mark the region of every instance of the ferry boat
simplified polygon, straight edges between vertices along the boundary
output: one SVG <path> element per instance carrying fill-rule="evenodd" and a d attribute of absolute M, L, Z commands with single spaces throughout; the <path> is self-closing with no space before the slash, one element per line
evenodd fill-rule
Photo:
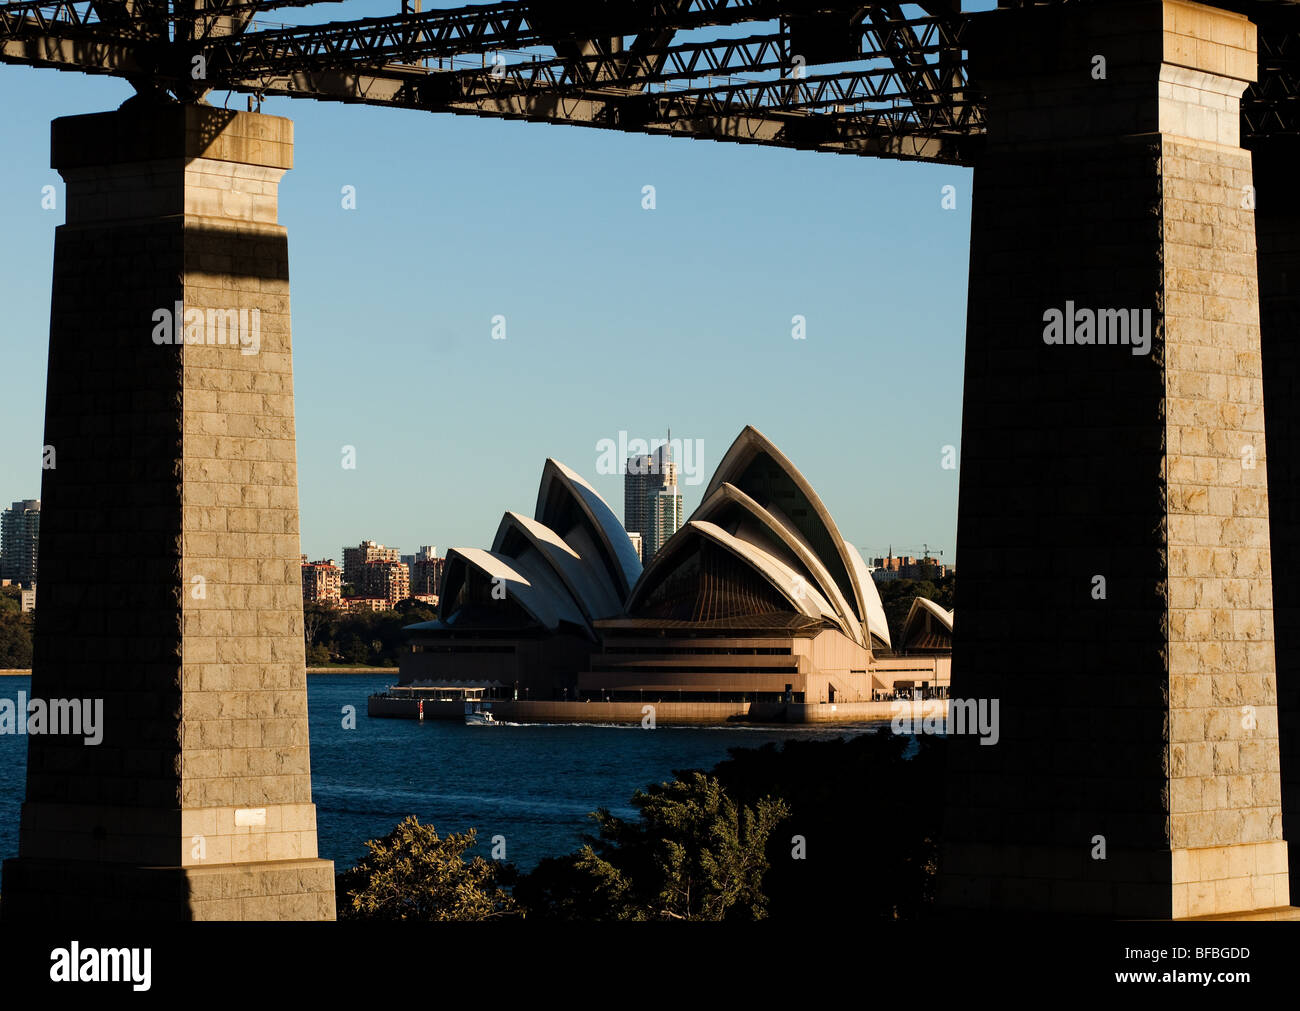
<path fill-rule="evenodd" d="M 370 695 L 368 701 L 368 714 L 373 717 L 454 720 L 464 712 L 480 705 L 487 690 L 501 686 L 495 682 L 461 682 L 426 679 L 392 685 L 382 691 Z"/>
<path fill-rule="evenodd" d="M 480 710 L 466 710 L 465 717 L 465 724 L 472 726 L 499 726 L 500 724 L 490 711 Z"/>

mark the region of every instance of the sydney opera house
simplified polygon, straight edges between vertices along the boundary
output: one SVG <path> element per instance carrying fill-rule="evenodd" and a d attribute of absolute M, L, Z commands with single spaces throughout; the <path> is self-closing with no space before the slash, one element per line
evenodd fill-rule
<path fill-rule="evenodd" d="M 623 702 L 650 699 L 807 703 L 868 701 L 895 687 L 901 675 L 919 669 L 918 686 L 937 676 L 938 663 L 922 657 L 919 665 L 881 659 L 892 652 L 884 609 L 860 552 L 844 539 L 820 498 L 792 462 L 755 428 L 747 427 L 731 445 L 706 488 L 701 505 L 644 568 L 618 516 L 582 477 L 554 459 L 545 462 L 533 518 L 509 511 L 501 519 L 491 549 L 453 548 L 448 551 L 437 620 L 408 627 L 409 651 L 401 659 L 401 683 L 480 684 L 498 698 Z M 950 650 L 951 614 L 927 602 L 908 624 L 941 655 L 945 619 Z"/>

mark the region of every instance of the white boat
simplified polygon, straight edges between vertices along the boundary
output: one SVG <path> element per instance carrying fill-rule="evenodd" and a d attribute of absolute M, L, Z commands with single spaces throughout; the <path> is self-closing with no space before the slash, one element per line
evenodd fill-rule
<path fill-rule="evenodd" d="M 500 724 L 490 711 L 470 711 L 465 713 L 465 721 L 466 725 L 482 726 L 499 726 Z"/>

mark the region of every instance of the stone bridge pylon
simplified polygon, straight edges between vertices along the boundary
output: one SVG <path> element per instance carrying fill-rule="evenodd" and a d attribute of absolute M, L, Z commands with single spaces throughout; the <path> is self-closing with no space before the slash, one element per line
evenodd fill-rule
<path fill-rule="evenodd" d="M 135 99 L 116 112 L 59 119 L 53 123 L 53 164 L 66 180 L 67 217 L 56 236 L 45 435 L 57 465 L 42 475 L 43 522 L 32 695 L 46 699 L 103 699 L 103 742 L 93 746 L 71 736 L 31 736 L 19 857 L 4 864 L 2 908 L 5 918 L 333 919 L 333 864 L 317 858 L 308 746 L 286 232 L 277 222 L 277 183 L 292 163 L 292 124 L 286 119 L 196 105 L 146 105 Z"/>
<path fill-rule="evenodd" d="M 1273 182 L 1256 192 L 1251 153 L 1239 146 L 1240 95 L 1257 74 L 1256 27 L 1243 15 L 1174 0 L 1122 5 L 1088 4 L 999 11 L 980 20 L 970 44 L 974 73 L 987 94 L 988 145 L 975 167 L 958 540 L 960 574 L 954 647 L 953 696 L 1001 698 L 1001 737 L 996 747 L 953 739 L 940 901 L 952 907 L 1154 918 L 1241 914 L 1290 904 L 1287 829 L 1296 831 L 1295 792 L 1283 793 L 1283 776 L 1295 777 L 1296 668 L 1274 660 L 1274 552 L 1270 550 L 1270 493 L 1288 520 L 1298 507 L 1294 401 L 1278 401 L 1265 426 L 1265 396 L 1275 383 L 1294 384 L 1293 352 L 1261 358 L 1259 277 L 1277 273 L 1274 244 L 1257 243 L 1257 207 L 1277 233 L 1295 236 L 1293 198 Z M 1278 332 L 1275 313 L 1264 346 L 1290 346 L 1297 334 Z"/>

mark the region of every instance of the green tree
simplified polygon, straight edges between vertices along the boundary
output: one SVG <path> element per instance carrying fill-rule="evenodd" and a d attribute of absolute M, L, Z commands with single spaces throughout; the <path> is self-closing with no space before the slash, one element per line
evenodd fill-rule
<path fill-rule="evenodd" d="M 766 842 L 767 868 L 761 879 L 764 913 L 772 920 L 792 923 L 836 919 L 849 910 L 859 919 L 915 919 L 925 915 L 934 900 L 938 841 L 942 828 L 945 740 L 942 736 L 910 736 L 881 732 L 824 740 L 789 740 L 753 748 L 736 748 L 710 772 L 676 771 L 677 789 L 703 778 L 717 783 L 736 807 L 755 806 L 771 796 L 783 799 L 788 814 L 769 829 Z M 657 881 L 673 877 L 654 865 L 654 838 L 678 838 L 692 833 L 653 829 L 641 834 L 631 825 L 632 835 L 612 852 L 597 853 L 600 843 L 564 857 L 544 860 L 515 886 L 514 894 L 533 917 L 572 921 L 647 918 L 645 892 L 655 895 Z M 888 783 L 864 802 L 852 784 Z M 709 845 L 696 833 L 684 851 Z"/>
<path fill-rule="evenodd" d="M 368 645 L 354 632 L 345 639 L 340 639 L 340 647 L 339 651 L 343 660 L 348 663 L 363 665 L 369 664 L 370 652 Z"/>
<path fill-rule="evenodd" d="M 306 647 L 310 649 L 318 640 L 326 638 L 335 620 L 336 613 L 334 609 L 316 602 L 309 602 L 304 604 L 304 634 Z"/>
<path fill-rule="evenodd" d="M 772 919 L 790 923 L 838 917 L 849 908 L 857 918 L 914 919 L 924 915 L 934 896 L 938 840 L 942 831 L 945 737 L 895 734 L 885 730 L 831 740 L 791 740 L 754 749 L 735 748 L 712 771 L 739 804 L 770 793 L 787 799 L 792 815 L 770 839 L 768 851 L 772 867 L 764 882 Z M 863 799 L 852 784 L 887 784 Z M 804 840 L 800 858 L 792 857 L 794 836 Z"/>
<path fill-rule="evenodd" d="M 32 615 L 5 608 L 0 610 L 0 668 L 14 668 L 19 669 L 30 668 L 32 664 Z"/>
<path fill-rule="evenodd" d="M 406 648 L 407 634 L 404 630 L 406 626 L 436 619 L 437 611 L 422 602 L 407 598 L 397 603 L 392 610 L 378 612 L 362 611 L 349 613 L 330 608 L 319 608 L 309 604 L 304 609 L 304 626 L 307 639 L 309 661 L 315 666 L 335 658 L 350 664 L 395 667 Z M 327 659 L 321 659 L 322 653 L 313 651 L 313 645 L 324 649 Z"/>
<path fill-rule="evenodd" d="M 339 920 L 431 921 L 480 921 L 517 915 L 521 912 L 510 894 L 501 887 L 513 876 L 510 866 L 476 856 L 467 861 L 464 853 L 476 845 L 476 830 L 439 837 L 433 825 L 421 825 L 416 817 L 408 816 L 385 838 L 367 841 L 368 853 L 352 868 L 337 876 L 337 913 Z"/>
<path fill-rule="evenodd" d="M 763 919 L 767 914 L 767 900 L 761 886 L 768 867 L 767 842 L 774 826 L 790 814 L 785 801 L 764 796 L 751 807 L 737 805 L 727 794 L 720 781 L 701 772 L 689 772 L 672 781 L 635 792 L 631 802 L 640 814 L 636 822 L 623 821 L 602 808 L 592 814 L 599 827 L 599 837 L 588 837 L 585 847 L 568 857 L 544 861 L 516 887 L 516 895 L 530 910 L 552 918 L 600 920 L 688 920 Z"/>
<path fill-rule="evenodd" d="M 936 585 L 935 595 L 932 599 L 938 604 L 946 609 L 953 609 L 955 605 L 955 573 L 950 572 L 939 581 Z"/>
<path fill-rule="evenodd" d="M 955 574 L 949 573 L 939 581 L 901 579 L 882 583 L 878 587 L 894 647 L 901 647 L 903 625 L 915 597 L 924 597 L 947 609 L 954 607 Z"/>
<path fill-rule="evenodd" d="M 402 616 L 402 625 L 433 620 L 437 619 L 437 608 L 424 602 L 408 597 L 397 602 L 394 606 L 393 611 Z"/>
<path fill-rule="evenodd" d="M 0 587 L 0 611 L 10 611 L 21 614 L 21 585 L 12 585 Z"/>

